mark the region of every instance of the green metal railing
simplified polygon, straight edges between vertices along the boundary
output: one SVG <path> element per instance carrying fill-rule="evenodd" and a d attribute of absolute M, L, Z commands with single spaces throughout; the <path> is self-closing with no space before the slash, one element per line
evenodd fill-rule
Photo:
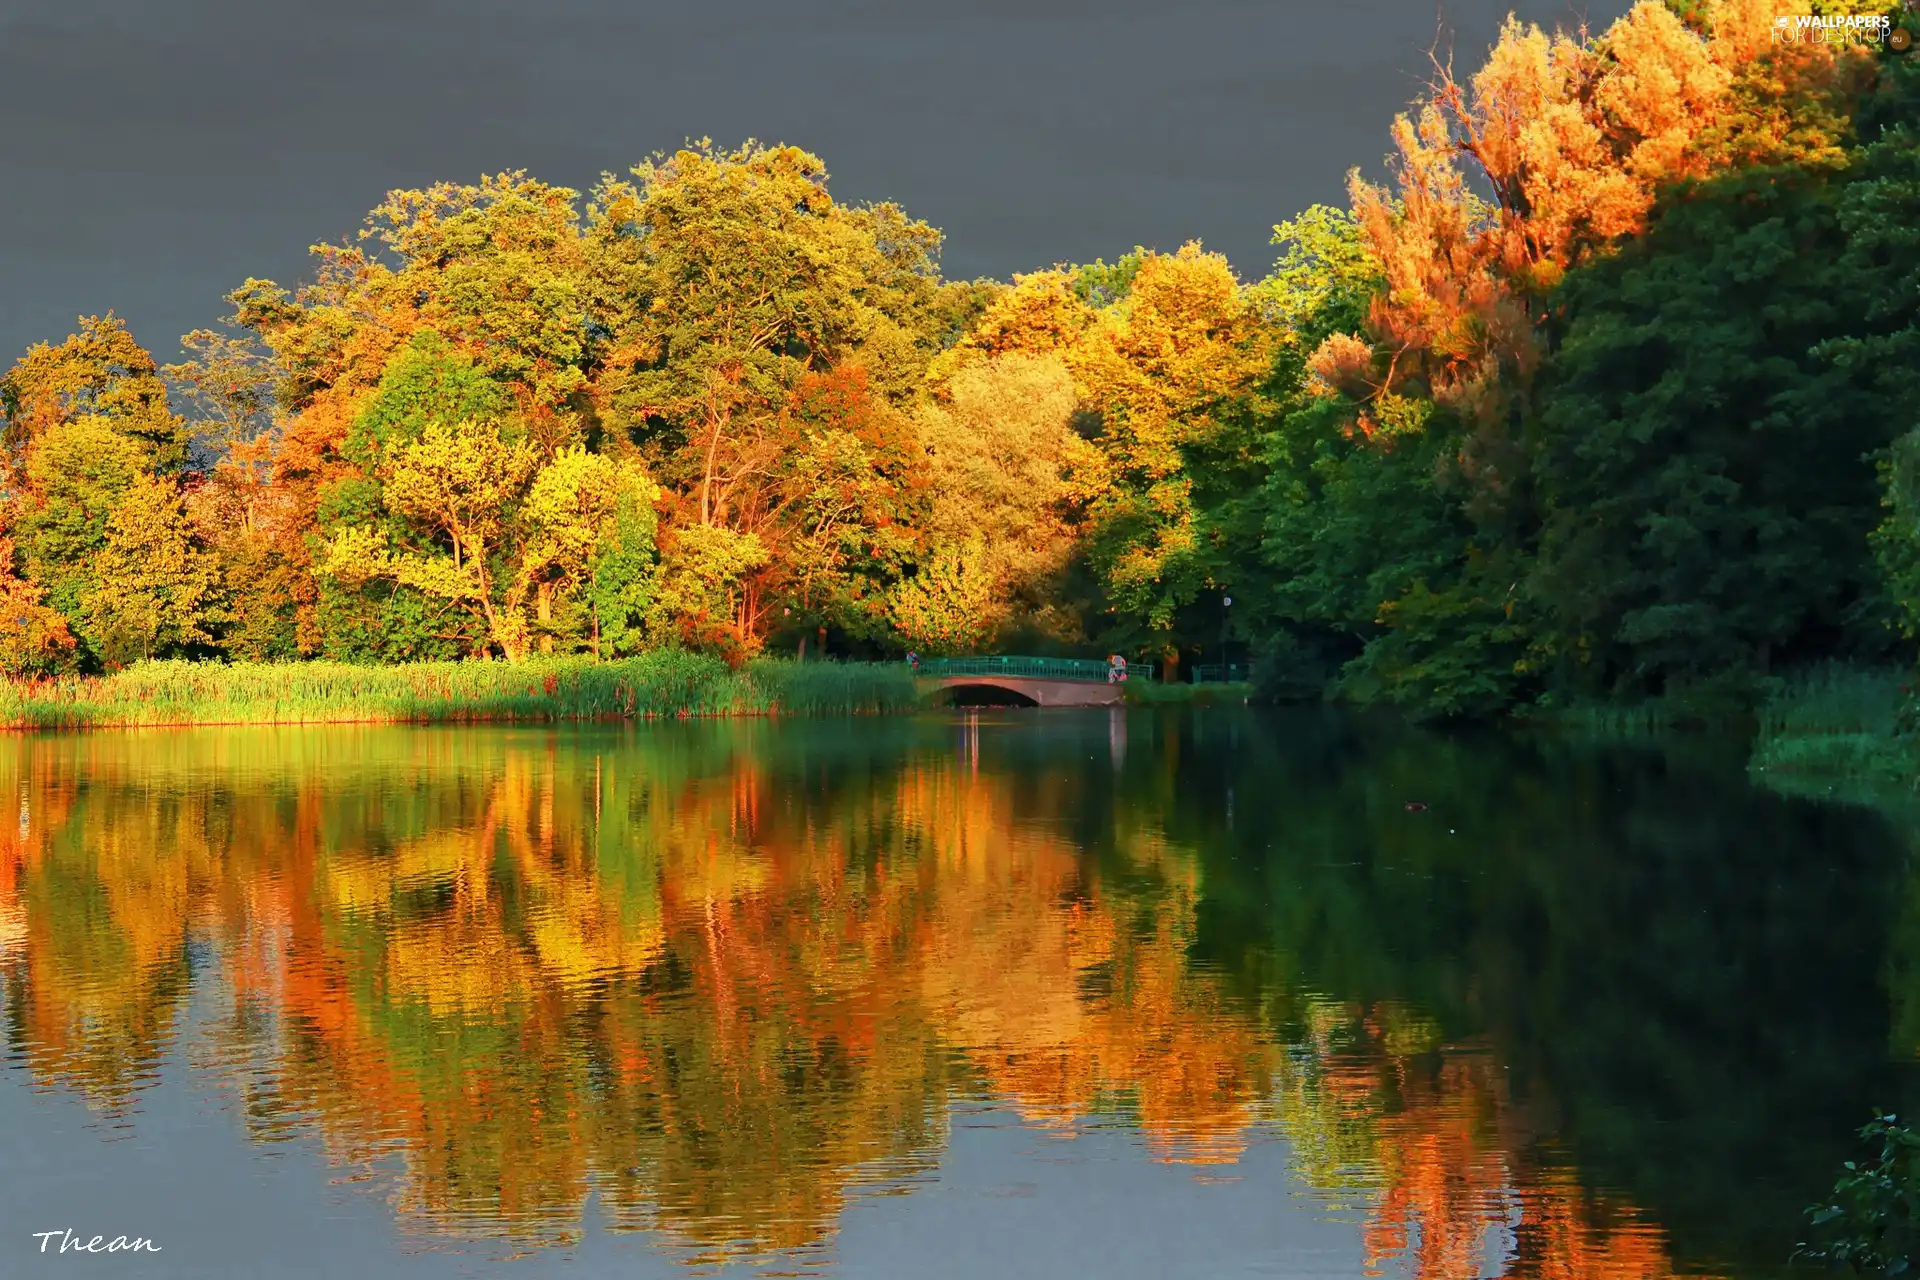
<path fill-rule="evenodd" d="M 927 678 L 995 676 L 1039 679 L 1107 682 L 1110 668 L 1105 660 L 1001 656 L 970 656 L 966 657 L 923 659 L 918 663 L 917 674 Z"/>
<path fill-rule="evenodd" d="M 1192 683 L 1243 683 L 1251 680 L 1251 668 L 1243 664 L 1198 664 L 1193 668 Z"/>

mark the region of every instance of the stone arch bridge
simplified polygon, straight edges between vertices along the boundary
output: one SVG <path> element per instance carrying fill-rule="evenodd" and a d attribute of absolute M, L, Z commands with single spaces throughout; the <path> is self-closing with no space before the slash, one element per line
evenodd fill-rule
<path fill-rule="evenodd" d="M 1016 695 L 1034 706 L 1116 706 L 1122 702 L 1123 685 L 1109 680 L 1109 664 L 1104 660 L 993 656 L 978 656 L 921 660 L 915 673 L 923 690 L 993 689 Z"/>

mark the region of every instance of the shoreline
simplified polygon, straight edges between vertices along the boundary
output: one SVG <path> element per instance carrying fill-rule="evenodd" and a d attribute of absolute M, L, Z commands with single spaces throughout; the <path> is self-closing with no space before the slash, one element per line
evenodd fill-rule
<path fill-rule="evenodd" d="M 104 676 L 0 684 L 0 732 L 107 728 L 351 724 L 507 724 L 879 714 L 915 710 L 921 703 L 910 676 L 902 665 L 757 659 L 736 670 L 715 658 L 670 650 L 601 662 L 586 657 L 536 658 L 518 662 L 442 662 L 373 667 L 321 661 L 283 664 L 147 662 Z"/>
<path fill-rule="evenodd" d="M 362 666 L 320 660 L 292 663 L 148 661 L 108 675 L 0 681 L 0 733 L 20 734 L 101 729 L 349 725 L 537 725 L 910 714 L 938 706 L 905 663 L 755 659 L 734 670 L 717 658 L 669 650 L 605 661 L 582 656 L 530 658 L 519 662 L 447 662 Z M 1145 681 L 1127 688 L 1120 706 L 1242 705 L 1252 688 L 1244 685 L 1162 685 Z"/>

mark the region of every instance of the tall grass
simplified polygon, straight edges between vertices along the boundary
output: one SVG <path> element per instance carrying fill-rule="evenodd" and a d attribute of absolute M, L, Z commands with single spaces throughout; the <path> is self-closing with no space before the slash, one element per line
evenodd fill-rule
<path fill-rule="evenodd" d="M 1760 711 L 1760 725 L 1748 769 L 1757 777 L 1781 789 L 1820 794 L 1896 788 L 1911 789 L 1920 773 L 1920 742 L 1909 714 L 1908 677 L 1897 671 L 1867 669 L 1835 664 L 1784 678 Z"/>
<path fill-rule="evenodd" d="M 1629 704 L 1581 702 L 1570 705 L 1520 708 L 1512 717 L 1516 723 L 1527 726 L 1540 726 L 1586 738 L 1635 740 L 1659 735 L 1687 723 L 1687 715 L 1661 703 L 1649 701 Z"/>
<path fill-rule="evenodd" d="M 607 663 L 579 657 L 537 658 L 515 663 L 455 662 L 366 667 L 329 662 L 279 664 L 148 662 L 105 677 L 0 683 L 0 728 L 214 724 L 524 722 L 626 718 L 861 714 L 911 710 L 918 702 L 910 672 L 901 664 L 801 663 L 765 658 L 734 672 L 716 658 L 666 651 Z"/>
<path fill-rule="evenodd" d="M 1248 683 L 1206 683 L 1202 684 L 1145 680 L 1128 680 L 1122 688 L 1123 700 L 1130 705 L 1149 705 L 1240 706 L 1247 702 L 1255 687 Z"/>

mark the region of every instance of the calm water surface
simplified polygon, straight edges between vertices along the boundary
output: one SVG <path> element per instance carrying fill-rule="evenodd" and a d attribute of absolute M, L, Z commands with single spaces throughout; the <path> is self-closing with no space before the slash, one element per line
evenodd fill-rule
<path fill-rule="evenodd" d="M 570 729 L 216 729 L 0 739 L 0 1275 L 437 1275 L 1236 1276 L 1771 1277 L 1870 1107 L 1904 1104 L 1920 1040 L 1920 891 L 1903 834 L 1876 815 L 1750 789 L 1737 742 L 1626 749 L 1493 737 L 1442 737 L 1326 717 L 1235 712 L 993 712 L 919 719 Z M 39 1250 L 38 1232 L 149 1238 L 162 1251 L 85 1261 Z"/>

